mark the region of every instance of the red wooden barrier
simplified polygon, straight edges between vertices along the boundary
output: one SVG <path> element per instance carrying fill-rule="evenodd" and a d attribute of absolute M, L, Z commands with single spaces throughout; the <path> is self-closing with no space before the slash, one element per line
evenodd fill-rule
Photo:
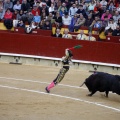
<path fill-rule="evenodd" d="M 65 49 L 79 44 L 84 46 L 82 47 L 84 48 L 73 50 L 74 55 L 74 59 L 91 61 L 98 62 L 111 63 L 120 64 L 120 51 L 119 53 L 120 48 L 120 44 L 108 42 L 99 42 L 85 41 L 75 40 L 56 38 L 51 37 L 36 35 L 20 34 L 8 33 L 0 33 L 0 52 L 11 53 L 23 54 L 34 55 L 45 56 L 52 57 L 56 57 L 60 58 L 64 55 L 65 51 Z"/>

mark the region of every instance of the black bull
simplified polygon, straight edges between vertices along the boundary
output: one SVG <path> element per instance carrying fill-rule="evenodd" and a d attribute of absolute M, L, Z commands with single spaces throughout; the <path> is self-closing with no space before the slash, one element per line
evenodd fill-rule
<path fill-rule="evenodd" d="M 96 72 L 98 73 L 95 73 L 89 76 L 84 82 L 80 87 L 84 85 L 83 84 L 85 84 L 90 92 L 92 93 L 88 94 L 88 96 L 92 96 L 94 94 L 98 91 L 100 92 L 104 92 L 106 93 L 106 97 L 108 97 L 109 91 L 113 91 L 112 92 L 117 94 L 120 95 L 120 76 L 118 75 L 113 75 L 106 73 L 100 72 Z"/>

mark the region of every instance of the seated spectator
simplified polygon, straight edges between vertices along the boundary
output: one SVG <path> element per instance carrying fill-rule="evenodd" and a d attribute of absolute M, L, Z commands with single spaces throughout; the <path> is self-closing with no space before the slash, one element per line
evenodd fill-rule
<path fill-rule="evenodd" d="M 113 17 L 114 20 L 117 24 L 119 17 L 120 19 L 120 15 L 118 11 L 116 11 L 114 16 Z"/>
<path fill-rule="evenodd" d="M 13 10 L 15 10 L 20 11 L 21 9 L 21 5 L 19 1 L 20 0 L 17 0 L 16 4 L 13 6 Z"/>
<path fill-rule="evenodd" d="M 17 20 L 22 20 L 25 24 L 27 17 L 26 19 L 26 15 L 24 14 L 22 10 L 21 9 L 17 15 Z"/>
<path fill-rule="evenodd" d="M 67 13 L 66 11 L 64 16 L 62 16 L 62 21 L 63 25 L 70 25 L 71 21 L 71 17 L 68 15 L 68 11 Z"/>
<path fill-rule="evenodd" d="M 62 16 L 61 18 L 59 11 L 58 13 L 57 11 L 56 16 L 53 17 L 55 26 L 57 27 L 55 28 L 60 28 L 62 25 Z"/>
<path fill-rule="evenodd" d="M 46 19 L 47 20 L 51 22 L 51 24 L 54 23 L 53 16 L 54 15 L 50 12 Z"/>
<path fill-rule="evenodd" d="M 55 14 L 54 13 L 54 8 L 55 8 L 53 3 L 51 3 L 51 6 L 49 8 L 49 13 Z"/>
<path fill-rule="evenodd" d="M 107 7 L 107 1 L 105 0 L 103 0 L 100 2 L 101 6 L 102 7 Z"/>
<path fill-rule="evenodd" d="M 63 16 L 65 12 L 67 12 L 66 4 L 65 3 L 61 3 L 63 4 L 58 8 L 58 10 L 60 14 L 60 16 Z"/>
<path fill-rule="evenodd" d="M 85 17 L 83 18 L 87 18 L 87 16 L 86 12 L 83 8 L 83 5 L 79 5 L 79 7 L 76 13 L 79 15 L 81 14 Z"/>
<path fill-rule="evenodd" d="M 92 41 L 96 41 L 96 38 L 92 36 L 92 34 L 93 33 L 89 32 L 87 37 L 86 40 Z"/>
<path fill-rule="evenodd" d="M 69 32 L 68 29 L 65 29 L 63 34 L 62 37 L 62 38 L 71 39 L 72 39 L 72 35 L 67 32 Z"/>
<path fill-rule="evenodd" d="M 70 32 L 74 32 L 74 26 L 76 23 L 78 19 L 76 13 L 73 18 L 72 17 L 71 22 L 69 26 L 69 30 Z"/>
<path fill-rule="evenodd" d="M 119 17 L 117 24 L 118 25 L 120 26 L 120 19 Z"/>
<path fill-rule="evenodd" d="M 92 24 L 93 20 L 92 15 L 90 13 L 88 16 L 88 19 L 85 20 L 84 26 L 88 27 Z"/>
<path fill-rule="evenodd" d="M 28 0 L 23 0 L 21 7 L 21 11 L 22 9 L 23 13 L 27 13 L 30 8 L 30 4 L 26 1 Z"/>
<path fill-rule="evenodd" d="M 77 10 L 76 4 L 74 4 L 70 7 L 69 12 L 69 16 L 73 17 L 76 13 L 78 9 Z"/>
<path fill-rule="evenodd" d="M 35 4 L 33 5 L 32 14 L 35 16 L 37 12 L 39 16 L 40 15 L 40 11 L 38 7 L 37 8 L 37 4 Z"/>
<path fill-rule="evenodd" d="M 11 12 L 13 9 L 12 10 L 13 6 L 13 3 L 9 0 L 5 0 L 4 3 L 4 10 L 6 11 L 8 8 Z"/>
<path fill-rule="evenodd" d="M 58 27 L 56 30 L 56 33 L 51 36 L 55 37 L 59 37 L 62 38 L 62 34 L 60 33 L 60 29 Z"/>
<path fill-rule="evenodd" d="M 117 24 L 116 29 L 113 30 L 112 35 L 115 36 L 120 36 L 120 26 L 118 25 Z"/>
<path fill-rule="evenodd" d="M 4 20 L 4 25 L 5 25 L 7 29 L 11 29 L 13 26 L 12 15 L 12 11 L 11 13 L 10 9 L 7 9 L 6 13 L 5 11 Z"/>
<path fill-rule="evenodd" d="M 29 25 L 30 25 L 33 20 L 34 16 L 31 11 L 30 9 L 26 15 L 26 18 Z"/>
<path fill-rule="evenodd" d="M 109 21 L 110 18 L 112 18 L 112 16 L 109 11 L 110 10 L 106 10 L 106 12 L 102 14 L 101 20 L 104 20 L 104 17 L 107 16 Z"/>
<path fill-rule="evenodd" d="M 94 8 L 94 16 L 97 17 L 95 16 L 100 16 L 101 17 L 102 12 L 102 8 L 100 2 L 98 1 L 96 1 L 96 4 Z"/>
<path fill-rule="evenodd" d="M 20 20 L 17 25 L 17 27 L 25 28 L 25 25 L 22 20 Z"/>
<path fill-rule="evenodd" d="M 47 20 L 46 20 L 42 28 L 42 29 L 47 30 L 52 30 L 52 26 L 50 22 Z"/>
<path fill-rule="evenodd" d="M 115 23 L 113 19 L 110 19 L 108 23 L 108 25 L 105 29 L 105 30 L 112 29 L 112 30 L 116 29 L 117 24 Z"/>
<path fill-rule="evenodd" d="M 93 28 L 98 28 L 99 30 L 102 26 L 102 23 L 97 15 L 95 18 L 95 21 L 94 19 L 92 23 L 89 27 L 89 30 L 91 33 Z"/>
<path fill-rule="evenodd" d="M 95 5 L 95 1 L 93 1 L 89 4 L 88 5 L 88 11 L 93 11 L 96 4 Z"/>
<path fill-rule="evenodd" d="M 41 21 L 41 15 L 40 17 L 38 12 L 36 12 L 36 14 L 33 19 L 33 20 L 37 26 Z"/>
<path fill-rule="evenodd" d="M 43 3 L 41 8 L 40 6 L 40 12 L 41 14 L 45 12 L 46 16 L 50 15 L 49 14 L 48 8 L 45 2 L 44 5 Z"/>
<path fill-rule="evenodd" d="M 3 8 L 3 1 L 0 0 L 0 22 L 3 18 L 5 13 L 5 10 Z"/>
<path fill-rule="evenodd" d="M 115 6 L 114 5 L 112 1 L 108 6 L 109 11 L 112 12 Z"/>
<path fill-rule="evenodd" d="M 30 25 L 32 29 L 37 29 L 37 27 L 38 27 L 34 21 L 32 21 Z"/>
<path fill-rule="evenodd" d="M 76 37 L 77 40 L 87 40 L 87 36 L 85 35 L 83 30 L 80 30 L 80 35 L 79 33 Z"/>
<path fill-rule="evenodd" d="M 118 3 L 117 11 L 120 12 L 120 3 Z"/>
<path fill-rule="evenodd" d="M 80 14 L 80 18 L 78 18 L 76 24 L 74 26 L 74 30 L 77 31 L 78 31 L 80 27 L 84 25 L 85 21 L 86 20 L 82 14 Z"/>
<path fill-rule="evenodd" d="M 108 23 L 109 21 L 107 16 L 104 16 L 104 20 L 102 22 L 102 27 L 104 27 L 104 28 L 108 26 Z"/>

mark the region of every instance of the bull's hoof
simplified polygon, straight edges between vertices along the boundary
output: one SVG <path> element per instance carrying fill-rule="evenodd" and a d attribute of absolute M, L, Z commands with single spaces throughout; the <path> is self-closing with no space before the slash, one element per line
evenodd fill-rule
<path fill-rule="evenodd" d="M 92 95 L 91 94 L 87 94 L 87 96 L 91 97 Z"/>

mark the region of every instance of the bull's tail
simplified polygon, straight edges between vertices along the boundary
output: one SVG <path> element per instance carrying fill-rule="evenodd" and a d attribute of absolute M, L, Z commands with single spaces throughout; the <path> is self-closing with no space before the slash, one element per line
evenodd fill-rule
<path fill-rule="evenodd" d="M 86 83 L 84 82 L 79 86 L 81 87 Z"/>

